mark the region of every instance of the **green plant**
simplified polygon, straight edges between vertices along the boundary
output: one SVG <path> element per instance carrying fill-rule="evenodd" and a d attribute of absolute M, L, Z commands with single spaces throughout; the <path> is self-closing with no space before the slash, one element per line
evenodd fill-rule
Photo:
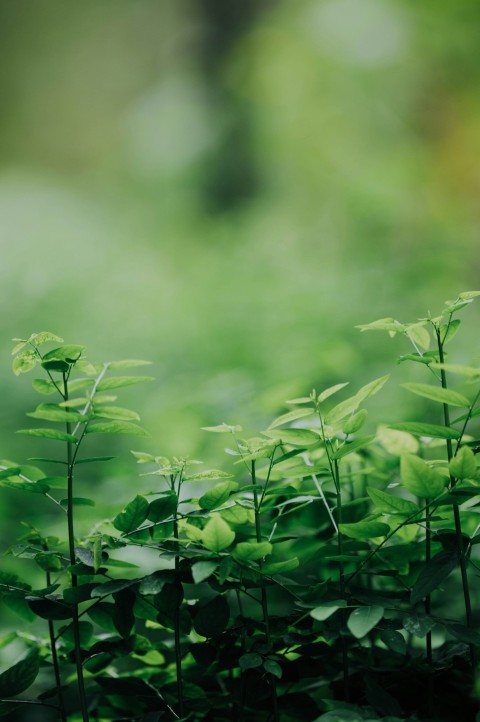
<path fill-rule="evenodd" d="M 113 406 L 111 390 L 147 379 L 110 373 L 144 362 L 125 361 L 101 365 L 87 363 L 81 346 L 61 346 L 41 355 L 39 345 L 63 342 L 51 334 L 36 334 L 15 349 L 14 370 L 20 372 L 41 366 L 48 378 L 34 381 L 36 391 L 59 394 L 58 404 L 41 404 L 32 415 L 65 427 L 28 429 L 21 432 L 64 444 L 64 458 L 36 458 L 36 463 L 62 465 L 64 477 L 47 475 L 38 468 L 2 462 L 0 485 L 45 496 L 66 519 L 67 544 L 32 527 L 9 551 L 17 559 L 33 560 L 44 576 L 44 587 L 35 590 L 19 575 L 0 573 L 3 602 L 33 624 L 34 633 L 7 634 L 4 644 L 21 638 L 28 648 L 28 655 L 0 675 L 0 713 L 16 720 L 15 709 L 41 704 L 54 720 L 186 720 L 288 722 L 298 719 L 327 722 L 371 720 L 449 722 L 462 710 L 464 722 L 476 722 L 476 654 L 480 640 L 470 584 L 478 572 L 480 476 L 477 464 L 480 369 L 447 362 L 446 349 L 461 323 L 453 316 L 480 294 L 470 291 L 447 303 L 441 315 L 406 324 L 385 318 L 359 328 L 406 335 L 415 351 L 399 359 L 419 364 L 435 377 L 435 384 L 410 382 L 403 385 L 425 403 L 426 419 L 382 424 L 368 430 L 368 402 L 389 380 L 383 375 L 345 398 L 345 382 L 288 402 L 289 408 L 256 437 L 244 437 L 241 427 L 225 423 L 204 429 L 229 440 L 230 470 L 203 469 L 198 460 L 159 456 L 142 451 L 132 451 L 148 487 L 105 521 L 99 520 L 83 540 L 76 539 L 74 509 L 93 501 L 75 495 L 79 465 L 111 457 L 80 458 L 79 451 L 92 433 L 145 435 L 134 412 Z M 451 389 L 446 374 L 465 380 L 465 388 Z M 38 693 L 35 698 L 20 697 L 32 684 Z M 47 622 L 47 638 L 39 630 L 38 618 Z M 449 407 L 460 408 L 459 416 L 452 420 Z M 67 488 L 66 500 L 57 497 L 61 486 Z M 456 590 L 461 590 L 462 607 L 456 603 Z"/>

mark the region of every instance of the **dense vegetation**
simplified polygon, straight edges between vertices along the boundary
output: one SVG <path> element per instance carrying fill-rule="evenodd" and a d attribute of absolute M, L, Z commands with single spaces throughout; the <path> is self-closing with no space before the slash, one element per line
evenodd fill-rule
<path fill-rule="evenodd" d="M 44 374 L 33 381 L 35 391 L 50 398 L 29 414 L 40 424 L 18 432 L 64 450 L 25 462 L 1 461 L 0 486 L 49 499 L 57 514 L 65 519 L 65 540 L 28 523 L 8 552 L 15 560 L 15 572 L 0 572 L 2 603 L 23 621 L 0 641 L 17 649 L 19 660 L 0 674 L 0 713 L 6 720 L 121 721 L 193 720 L 289 721 L 353 722 L 369 720 L 477 721 L 478 682 L 476 670 L 480 636 L 472 586 L 478 575 L 478 511 L 480 474 L 477 466 L 480 369 L 451 362 L 446 353 L 461 324 L 456 314 L 480 294 L 466 291 L 447 303 L 439 315 L 405 324 L 387 317 L 359 328 L 404 335 L 412 348 L 399 360 L 424 366 L 427 383 L 404 383 L 405 390 L 426 400 L 426 418 L 376 425 L 376 433 L 364 434 L 369 399 L 381 391 L 389 376 L 379 377 L 346 396 L 346 382 L 286 402 L 290 408 L 257 437 L 244 439 L 239 425 L 223 423 L 203 430 L 227 438 L 230 463 L 205 471 L 198 460 L 133 451 L 139 465 L 142 489 L 120 510 L 111 499 L 111 518 L 92 520 L 90 533 L 79 539 L 74 531 L 77 511 L 96 502 L 80 494 L 91 464 L 108 465 L 112 456 L 87 456 L 93 434 L 146 436 L 136 412 L 116 405 L 117 389 L 151 379 L 127 372 L 146 363 L 137 359 L 95 364 L 86 359 L 83 346 L 65 345 L 62 339 L 46 331 L 15 342 L 13 369 L 17 375 L 35 370 Z M 463 384 L 452 390 L 451 375 Z"/>

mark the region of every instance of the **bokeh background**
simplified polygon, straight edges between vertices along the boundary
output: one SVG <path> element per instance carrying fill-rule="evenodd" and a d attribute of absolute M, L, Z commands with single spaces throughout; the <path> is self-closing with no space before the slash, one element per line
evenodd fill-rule
<path fill-rule="evenodd" d="M 249 433 L 257 433 L 282 409 L 284 399 L 348 379 L 354 388 L 391 370 L 392 383 L 371 405 L 383 421 L 405 419 L 415 401 L 399 391 L 399 382 L 423 370 L 394 365 L 398 355 L 407 351 L 404 340 L 360 333 L 353 327 L 387 315 L 410 322 L 430 311 L 437 314 L 446 299 L 479 287 L 480 5 L 466 0 L 200 0 L 3 0 L 0 4 L 0 245 L 0 331 L 1 457 L 20 461 L 54 452 L 13 433 L 27 424 L 24 414 L 38 402 L 28 375 L 15 378 L 10 369 L 10 338 L 50 329 L 70 343 L 84 343 L 92 361 L 136 357 L 151 359 L 155 382 L 120 393 L 122 403 L 140 411 L 151 440 L 106 439 L 104 453 L 114 450 L 121 460 L 83 480 L 96 499 L 125 501 L 145 486 L 128 451 L 132 447 L 168 456 L 189 454 L 220 466 L 224 437 L 205 434 L 199 427 L 223 422 L 243 424 Z M 10 490 L 1 490 L 5 548 L 26 516 L 56 524 L 57 513 Z M 457 337 L 455 360 L 478 363 L 478 310 L 474 304 L 465 313 L 464 332 Z"/>

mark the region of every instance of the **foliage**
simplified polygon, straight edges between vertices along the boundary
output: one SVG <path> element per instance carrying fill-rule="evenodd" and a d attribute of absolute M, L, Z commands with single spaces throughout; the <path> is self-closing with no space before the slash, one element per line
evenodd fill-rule
<path fill-rule="evenodd" d="M 52 476 L 39 467 L 5 460 L 1 463 L 0 486 L 46 497 L 66 522 L 66 542 L 26 524 L 27 531 L 9 549 L 10 554 L 42 571 L 44 586 L 32 589 L 29 571 L 0 575 L 2 602 L 32 626 L 32 632 L 18 631 L 5 637 L 3 644 L 22 641 L 27 654 L 0 674 L 1 714 L 7 716 L 27 702 L 51 711 L 51 720 L 239 720 L 288 722 L 299 719 L 333 722 L 386 719 L 446 722 L 454 718 L 474 722 L 477 652 L 480 644 L 470 586 L 477 573 L 479 474 L 476 456 L 480 444 L 474 432 L 480 408 L 479 370 L 447 362 L 446 349 L 461 323 L 454 316 L 480 293 L 468 292 L 447 303 L 441 314 L 408 324 L 385 318 L 359 328 L 405 335 L 414 350 L 399 360 L 420 364 L 432 383 L 406 383 L 405 389 L 425 401 L 426 418 L 391 424 L 386 417 L 374 433 L 366 431 L 369 398 L 381 392 L 389 377 L 382 375 L 336 403 L 345 391 L 345 382 L 288 402 L 288 409 L 258 436 L 244 438 L 241 426 L 223 423 L 204 431 L 228 437 L 231 470 L 203 469 L 197 460 L 132 451 L 151 487 L 136 492 L 122 510 L 112 505 L 112 518 L 99 521 L 84 539 L 75 536 L 75 509 L 94 505 L 94 500 L 76 495 L 82 470 L 110 460 L 110 456 L 82 456 L 91 434 L 147 436 L 135 412 L 115 405 L 117 389 L 149 380 L 147 376 L 123 375 L 123 370 L 146 363 L 132 360 L 100 364 L 87 361 L 82 346 L 65 345 L 55 334 L 41 333 L 15 342 L 13 368 L 17 375 L 39 369 L 45 377 L 33 381 L 35 391 L 57 401 L 39 404 L 30 415 L 40 423 L 19 433 L 43 438 L 46 445 L 64 450 L 35 462 L 60 465 L 64 475 Z M 451 390 L 446 374 L 459 376 L 463 387 Z M 455 602 L 461 589 L 462 607 Z"/>

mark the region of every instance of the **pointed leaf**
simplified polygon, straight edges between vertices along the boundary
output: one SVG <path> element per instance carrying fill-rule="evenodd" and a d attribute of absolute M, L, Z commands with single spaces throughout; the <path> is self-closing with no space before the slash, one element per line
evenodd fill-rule
<path fill-rule="evenodd" d="M 125 508 L 122 512 L 115 517 L 113 524 L 115 528 L 122 532 L 128 533 L 138 528 L 146 519 L 149 507 L 149 503 L 144 497 L 137 495 Z"/>
<path fill-rule="evenodd" d="M 351 613 L 347 622 L 347 626 L 354 637 L 360 639 L 370 632 L 382 618 L 384 613 L 384 608 L 375 604 L 375 606 L 359 607 Z"/>
<path fill-rule="evenodd" d="M 36 429 L 25 429 L 19 430 L 15 433 L 33 436 L 42 438 L 46 438 L 76 444 L 78 440 L 74 435 L 54 429 L 45 429 L 40 428 Z"/>
<path fill-rule="evenodd" d="M 110 421 L 108 422 L 99 422 L 88 426 L 86 430 L 87 434 L 97 433 L 118 434 L 125 434 L 150 437 L 150 434 L 142 428 L 135 424 L 125 421 Z"/>
<path fill-rule="evenodd" d="M 458 557 L 456 552 L 443 550 L 439 552 L 428 562 L 424 566 L 412 590 L 410 600 L 413 605 L 422 600 L 439 586 L 449 575 L 454 570 L 458 563 Z"/>
<path fill-rule="evenodd" d="M 271 554 L 273 549 L 272 544 L 268 542 L 239 542 L 232 551 L 232 555 L 237 559 L 244 561 L 257 561 Z"/>
<path fill-rule="evenodd" d="M 405 431 L 410 433 L 416 436 L 420 436 L 432 438 L 451 439 L 458 439 L 460 436 L 460 432 L 455 429 L 427 423 L 413 422 L 405 422 L 401 423 L 388 424 L 389 428 L 396 430 Z"/>
<path fill-rule="evenodd" d="M 123 360 L 111 362 L 108 365 L 109 370 L 120 370 L 147 365 L 151 365 L 152 362 L 150 361 L 135 359 L 127 359 Z"/>
<path fill-rule="evenodd" d="M 413 502 L 374 488 L 367 488 L 366 490 L 378 510 L 384 513 L 398 513 L 406 515 L 410 515 L 421 509 Z"/>
<path fill-rule="evenodd" d="M 434 499 L 443 492 L 445 485 L 445 480 L 441 474 L 426 463 L 423 459 L 411 454 L 404 454 L 401 458 L 400 469 L 401 477 L 404 487 L 414 495 L 423 498 Z"/>
<path fill-rule="evenodd" d="M 39 672 L 40 659 L 38 651 L 34 649 L 22 660 L 0 674 L 0 697 L 9 697 L 18 695 L 32 685 Z"/>
<path fill-rule="evenodd" d="M 212 561 L 198 561 L 193 564 L 191 568 L 193 579 L 196 585 L 210 577 L 215 570 L 216 570 L 218 566 L 218 562 Z"/>
<path fill-rule="evenodd" d="M 433 386 L 428 384 L 416 383 L 404 383 L 402 386 L 413 393 L 420 396 L 445 404 L 461 407 L 468 407 L 470 403 L 466 397 L 457 392 L 437 386 Z"/>
<path fill-rule="evenodd" d="M 332 395 L 336 393 L 343 388 L 348 385 L 349 382 L 343 382 L 345 383 L 340 383 L 330 387 L 326 389 L 318 395 L 317 402 L 320 404 Z M 308 400 L 311 401 L 311 399 Z"/>
<path fill-rule="evenodd" d="M 226 481 L 216 485 L 200 497 L 199 502 L 199 506 L 203 509 L 211 510 L 220 506 L 230 497 L 231 493 L 238 489 L 238 482 Z"/>
<path fill-rule="evenodd" d="M 215 552 L 221 551 L 229 546 L 233 541 L 235 537 L 235 534 L 228 525 L 220 516 L 216 515 L 210 518 L 202 532 L 202 544 L 208 549 Z"/>
<path fill-rule="evenodd" d="M 458 480 L 467 479 L 475 479 L 477 472 L 477 467 L 474 452 L 467 446 L 462 446 L 457 453 L 454 458 L 452 458 L 449 464 L 449 468 L 450 474 Z"/>
<path fill-rule="evenodd" d="M 147 376 L 121 376 L 117 377 L 108 377 L 101 380 L 97 387 L 97 391 L 103 391 L 123 387 L 154 380 L 153 377 Z"/>
<path fill-rule="evenodd" d="M 366 540 L 378 537 L 385 536 L 390 531 L 390 527 L 386 524 L 381 522 L 360 521 L 355 523 L 341 524 L 338 526 L 341 533 L 351 538 L 361 540 Z"/>
<path fill-rule="evenodd" d="M 313 408 L 306 409 L 302 408 L 300 409 L 295 409 L 280 416 L 275 419 L 269 427 L 269 430 L 298 419 L 310 416 L 315 413 Z"/>

